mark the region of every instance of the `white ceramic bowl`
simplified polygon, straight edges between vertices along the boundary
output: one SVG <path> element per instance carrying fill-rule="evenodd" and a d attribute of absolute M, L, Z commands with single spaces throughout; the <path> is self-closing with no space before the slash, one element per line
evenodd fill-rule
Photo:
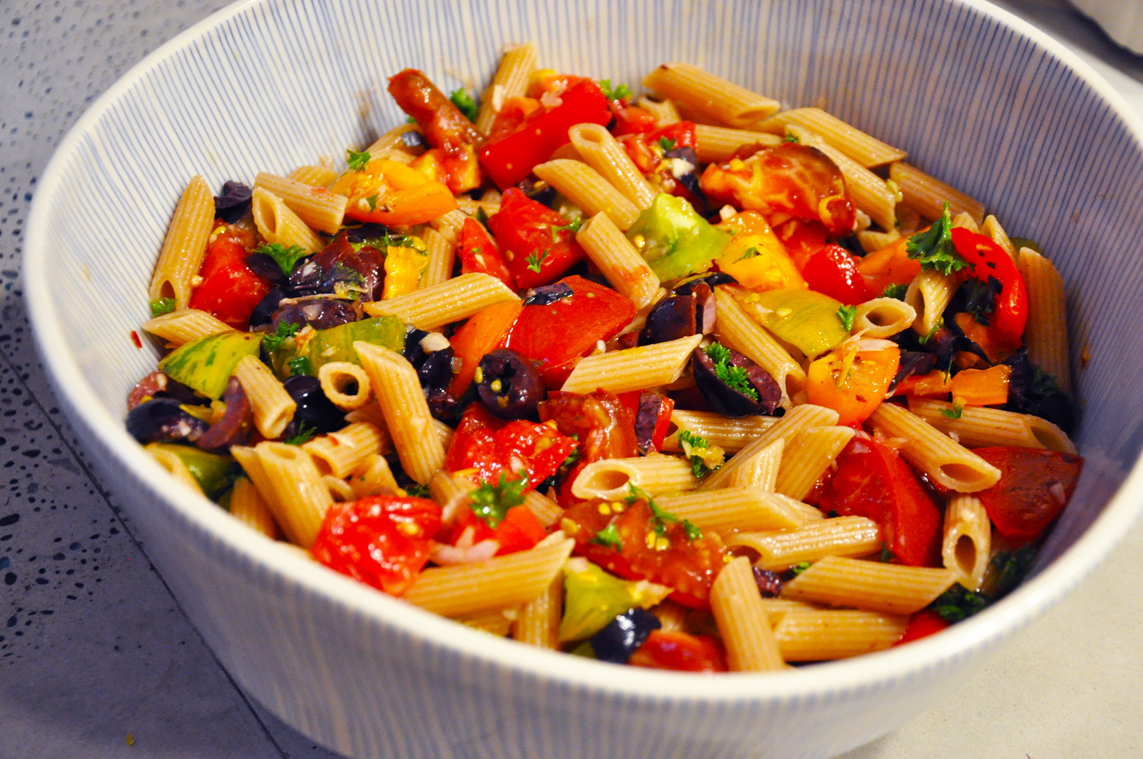
<path fill-rule="evenodd" d="M 65 139 L 43 177 L 28 230 L 24 273 L 36 337 L 62 406 L 131 518 L 152 560 L 219 659 L 245 689 L 287 722 L 329 747 L 354 757 L 825 757 L 874 739 L 918 714 L 956 678 L 970 674 L 985 654 L 1074 587 L 1110 550 L 1139 514 L 1143 406 L 1133 401 L 1143 369 L 1143 337 L 1129 325 L 1143 312 L 1141 125 L 1111 88 L 1060 45 L 993 6 L 959 0 L 841 0 L 610 2 L 331 0 L 251 0 L 217 14 L 156 51 L 99 100 Z M 1083 407 L 1078 441 L 1088 463 L 1072 504 L 1047 545 L 1036 576 L 1004 602 L 934 638 L 880 654 L 773 675 L 692 676 L 619 667 L 540 651 L 463 628 L 336 575 L 237 525 L 225 512 L 180 488 L 148 458 L 122 428 L 126 394 L 155 365 L 155 351 L 135 348 L 128 336 L 146 317 L 146 285 L 175 200 L 189 176 L 201 172 L 213 186 L 266 169 L 284 172 L 323 153 L 339 154 L 403 118 L 383 92 L 385 77 L 408 65 L 425 69 L 441 86 L 456 86 L 456 75 L 487 81 L 503 42 L 537 40 L 543 62 L 557 69 L 633 83 L 663 60 L 689 60 L 790 105 L 818 104 L 910 153 L 918 165 L 985 201 L 1013 234 L 1035 237 L 1057 262 L 1068 284 L 1073 345 L 1088 347 L 1091 362 L 1077 376 Z"/>

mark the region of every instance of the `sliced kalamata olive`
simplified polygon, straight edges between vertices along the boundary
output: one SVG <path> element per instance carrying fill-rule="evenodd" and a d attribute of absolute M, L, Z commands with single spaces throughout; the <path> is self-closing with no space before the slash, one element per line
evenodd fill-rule
<path fill-rule="evenodd" d="M 428 354 L 417 370 L 419 379 L 423 388 L 437 388 L 444 389 L 451 383 L 453 376 L 452 365 L 455 354 L 451 346 Z"/>
<path fill-rule="evenodd" d="M 936 367 L 937 355 L 932 353 L 902 350 L 900 360 L 899 369 L 887 389 L 887 393 L 892 393 L 900 383 L 910 376 L 921 376 L 929 373 Z"/>
<path fill-rule="evenodd" d="M 423 390 L 431 415 L 436 419 L 445 421 L 454 419 L 460 404 L 458 400 L 449 395 L 446 389 L 438 387 L 425 387 Z"/>
<path fill-rule="evenodd" d="M 523 191 L 525 195 L 531 199 L 551 208 L 557 197 L 558 193 L 556 189 L 547 183 L 532 176 L 530 176 L 519 183 L 518 188 Z"/>
<path fill-rule="evenodd" d="M 349 241 L 347 232 L 342 232 L 324 249 L 315 256 L 314 261 L 322 268 L 322 284 L 327 292 L 337 292 L 339 284 L 343 287 L 360 292 L 363 300 L 370 301 L 379 299 L 382 293 L 384 258 L 381 253 L 374 248 L 366 246 L 357 251 Z"/>
<path fill-rule="evenodd" d="M 716 302 L 712 288 L 705 282 L 699 282 L 692 287 L 692 294 L 696 301 L 696 329 L 704 335 L 710 334 L 713 330 L 717 316 L 717 309 Z"/>
<path fill-rule="evenodd" d="M 744 355 L 730 349 L 727 364 L 743 370 L 746 381 L 756 394 L 756 398 L 730 386 L 717 376 L 714 360 L 702 348 L 694 352 L 693 373 L 695 382 L 704 397 L 713 409 L 725 416 L 733 418 L 759 414 L 772 414 L 779 404 L 782 396 L 781 388 L 771 375 Z"/>
<path fill-rule="evenodd" d="M 676 295 L 687 295 L 691 294 L 694 287 L 703 283 L 712 288 L 718 285 L 731 284 L 737 284 L 737 281 L 730 275 L 723 272 L 712 272 L 700 275 L 686 281 L 675 287 L 672 292 Z"/>
<path fill-rule="evenodd" d="M 574 292 L 570 286 L 562 282 L 558 282 L 553 284 L 532 288 L 527 291 L 524 306 L 532 305 L 546 306 L 572 296 Z"/>
<path fill-rule="evenodd" d="M 771 570 L 762 569 L 756 566 L 753 569 L 753 573 L 756 584 L 760 593 L 763 598 L 775 598 L 780 595 L 783 585 L 781 577 L 776 573 Z"/>
<path fill-rule="evenodd" d="M 287 288 L 290 293 L 298 295 L 316 294 L 329 291 L 325 288 L 322 268 L 311 255 L 296 262 L 288 280 Z"/>
<path fill-rule="evenodd" d="M 221 195 L 214 197 L 215 209 L 215 215 L 229 224 L 233 224 L 243 217 L 250 207 L 252 196 L 252 190 L 247 186 L 239 182 L 231 180 L 224 183 Z"/>
<path fill-rule="evenodd" d="M 546 394 L 544 382 L 531 363 L 511 349 L 497 349 L 482 358 L 477 371 L 482 378 L 477 387 L 477 394 L 482 406 L 492 415 L 502 419 L 519 419 L 533 413 Z"/>
<path fill-rule="evenodd" d="M 245 265 L 256 274 L 276 286 L 286 283 L 288 279 L 278 262 L 272 257 L 265 253 L 252 253 L 245 258 Z"/>
<path fill-rule="evenodd" d="M 300 328 L 308 324 L 318 330 L 325 329 L 353 322 L 358 320 L 358 313 L 348 301 L 322 298 L 292 303 L 282 306 L 272 316 L 272 326 L 275 331 L 281 323 L 295 324 Z"/>
<path fill-rule="evenodd" d="M 136 440 L 143 444 L 154 442 L 169 442 L 183 440 L 193 442 L 208 429 L 207 423 L 182 410 L 180 401 L 164 398 L 156 398 L 138 405 L 128 413 L 126 423 L 127 430 Z"/>
<path fill-rule="evenodd" d="M 375 223 L 365 223 L 358 226 L 348 228 L 344 230 L 346 234 L 348 241 L 352 243 L 360 243 L 370 240 L 375 240 L 379 238 L 384 238 L 390 235 L 388 227 Z"/>
<path fill-rule="evenodd" d="M 227 449 L 232 446 L 246 444 L 253 427 L 253 406 L 237 377 L 231 377 L 222 399 L 226 406 L 223 416 L 195 441 L 196 445 L 205 450 Z"/>
<path fill-rule="evenodd" d="M 256 305 L 250 317 L 249 322 L 250 329 L 253 330 L 263 325 L 271 325 L 274 313 L 280 308 L 280 302 L 287 297 L 284 291 L 279 288 L 274 288 Z"/>
<path fill-rule="evenodd" d="M 666 297 L 656 304 L 648 314 L 644 327 L 639 336 L 639 345 L 648 345 L 670 341 L 695 335 L 697 331 L 696 327 L 697 299 L 695 295 L 688 294 L 682 296 Z"/>
<path fill-rule="evenodd" d="M 635 607 L 619 615 L 591 639 L 591 646 L 599 660 L 622 664 L 626 663 L 638 648 L 642 646 L 652 632 L 662 628 L 660 620 L 652 613 L 641 608 Z"/>
<path fill-rule="evenodd" d="M 670 164 L 673 177 L 692 195 L 690 199 L 697 212 L 703 216 L 708 216 L 708 207 L 705 194 L 701 187 L 699 174 L 697 170 L 699 163 L 694 148 L 690 147 L 679 147 L 666 152 L 664 158 L 673 159 Z M 687 163 L 691 168 L 685 171 L 679 171 L 686 168 Z"/>
<path fill-rule="evenodd" d="M 133 388 L 128 400 L 128 411 L 144 402 L 153 398 L 164 398 L 176 400 L 181 404 L 202 405 L 209 403 L 209 398 L 196 395 L 195 391 L 160 371 L 156 371 L 148 375 Z"/>
<path fill-rule="evenodd" d="M 640 455 L 645 455 L 650 451 L 663 399 L 658 393 L 645 391 L 640 394 L 639 403 L 634 426 L 638 448 Z"/>
<path fill-rule="evenodd" d="M 309 429 L 314 429 L 318 433 L 325 433 L 339 429 L 345 425 L 344 413 L 335 406 L 326 396 L 322 390 L 320 381 L 315 377 L 296 375 L 284 381 L 283 385 L 293 400 L 298 404 L 292 420 L 286 429 L 283 436 L 288 438 L 298 434 L 300 428 L 303 424 Z"/>
<path fill-rule="evenodd" d="M 450 366 L 454 354 L 447 338 L 439 332 L 428 332 L 409 326 L 406 333 L 403 355 L 416 370 L 420 371 L 431 354 L 447 351 L 448 362 Z M 435 366 L 429 373 L 434 373 L 441 370 Z M 451 375 L 444 385 L 436 384 L 442 387 L 451 381 Z M 424 378 L 421 382 L 424 386 Z"/>
<path fill-rule="evenodd" d="M 401 139 L 405 146 L 411 148 L 422 148 L 427 149 L 429 145 L 425 137 L 420 131 L 414 130 L 410 130 L 401 134 Z"/>

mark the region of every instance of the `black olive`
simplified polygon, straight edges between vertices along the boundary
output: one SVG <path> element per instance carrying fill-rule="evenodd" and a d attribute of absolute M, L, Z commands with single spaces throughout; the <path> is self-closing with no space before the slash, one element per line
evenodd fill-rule
<path fill-rule="evenodd" d="M 410 130 L 401 134 L 401 140 L 408 148 L 428 148 L 429 145 L 425 137 L 420 131 L 414 130 Z"/>
<path fill-rule="evenodd" d="M 195 441 L 197 446 L 205 450 L 216 450 L 227 449 L 234 445 L 243 445 L 248 439 L 253 428 L 253 406 L 237 377 L 231 377 L 222 399 L 226 406 L 224 415 Z"/>
<path fill-rule="evenodd" d="M 282 436 L 288 438 L 298 434 L 302 425 L 309 429 L 314 429 L 318 434 L 334 431 L 345 426 L 344 412 L 340 410 L 327 398 L 322 390 L 320 381 L 316 377 L 297 375 L 285 380 L 283 385 L 297 405 L 295 415 Z"/>
<path fill-rule="evenodd" d="M 430 333 L 426 331 L 418 329 L 410 325 L 406 329 L 406 333 L 404 345 L 402 352 L 403 357 L 411 363 L 414 368 L 418 368 L 428 354 L 424 349 L 420 342 Z"/>
<path fill-rule="evenodd" d="M 311 256 L 303 258 L 296 262 L 288 279 L 288 291 L 296 295 L 309 294 L 317 294 L 328 291 L 324 288 L 322 267 Z"/>
<path fill-rule="evenodd" d="M 644 327 L 639 336 L 639 345 L 650 345 L 692 336 L 697 333 L 697 297 L 689 294 L 684 296 L 667 297 L 658 302 L 648 314 Z"/>
<path fill-rule="evenodd" d="M 272 325 L 275 331 L 282 322 L 303 327 L 307 324 L 318 330 L 325 329 L 357 321 L 358 313 L 348 301 L 329 299 L 317 299 L 284 305 L 273 314 Z"/>
<path fill-rule="evenodd" d="M 910 376 L 916 375 L 921 376 L 929 373 L 936 367 L 937 355 L 932 353 L 902 350 L 898 371 L 887 389 L 887 393 L 892 393 L 900 383 Z"/>
<path fill-rule="evenodd" d="M 272 321 L 274 313 L 279 309 L 281 300 L 285 299 L 287 296 L 283 290 L 279 288 L 274 288 L 256 305 L 249 319 L 249 325 L 251 330 L 263 325 L 270 325 Z"/>
<path fill-rule="evenodd" d="M 245 264 L 252 272 L 276 286 L 282 285 L 287 281 L 287 277 L 276 260 L 268 254 L 262 253 L 252 253 L 244 259 Z"/>
<path fill-rule="evenodd" d="M 558 194 L 555 188 L 547 183 L 532 176 L 521 181 L 517 186 L 529 198 L 551 208 L 556 199 Z"/>
<path fill-rule="evenodd" d="M 598 660 L 624 664 L 643 645 L 652 632 L 663 627 L 660 621 L 653 613 L 637 607 L 621 614 L 589 640 Z"/>
<path fill-rule="evenodd" d="M 704 283 L 713 289 L 716 285 L 731 284 L 737 284 L 737 281 L 730 275 L 723 272 L 709 272 L 711 273 L 702 274 L 689 279 L 675 287 L 672 291 L 675 295 L 687 295 L 691 294 L 694 287 L 700 284 Z"/>
<path fill-rule="evenodd" d="M 451 383 L 453 376 L 452 367 L 454 352 L 451 346 L 443 349 L 427 354 L 417 369 L 419 379 L 423 388 L 432 388 L 445 389 Z"/>
<path fill-rule="evenodd" d="M 638 450 L 641 455 L 646 455 L 651 449 L 655 429 L 657 425 L 663 398 L 657 393 L 645 391 L 640 394 L 639 403 L 634 426 Z"/>
<path fill-rule="evenodd" d="M 367 245 L 356 251 L 349 241 L 347 233 L 342 232 L 313 259 L 322 270 L 321 287 L 323 292 L 337 292 L 339 286 L 360 292 L 362 299 L 368 301 L 378 299 L 382 293 L 384 256 L 374 248 Z"/>
<path fill-rule="evenodd" d="M 716 373 L 714 360 L 704 350 L 700 349 L 694 353 L 693 374 L 696 385 L 712 408 L 722 415 L 732 418 L 760 414 L 772 414 L 779 404 L 782 396 L 781 388 L 771 375 L 744 355 L 728 349 L 730 356 L 727 363 L 744 371 L 746 381 L 755 392 L 756 398 L 729 386 Z"/>
<path fill-rule="evenodd" d="M 701 187 L 699 174 L 695 168 L 677 177 L 678 182 L 693 196 L 692 201 L 696 211 L 704 217 L 708 215 L 708 206 L 705 194 Z M 681 159 L 696 167 L 700 165 L 693 147 L 677 147 L 665 153 L 665 158 Z"/>
<path fill-rule="evenodd" d="M 344 231 L 349 242 L 354 243 L 360 243 L 371 240 L 388 237 L 390 233 L 388 227 L 375 223 L 364 223 L 358 226 L 346 228 Z"/>
<path fill-rule="evenodd" d="M 156 398 L 140 404 L 128 413 L 126 423 L 127 430 L 137 441 L 143 444 L 154 442 L 169 442 L 183 440 L 193 442 L 208 429 L 208 424 L 183 410 L 179 401 L 172 399 Z"/>
<path fill-rule="evenodd" d="M 502 419 L 519 419 L 533 413 L 546 394 L 544 382 L 531 363 L 511 349 L 498 349 L 481 358 L 477 371 L 481 378 L 477 388 L 477 395 L 482 405 L 492 415 Z"/>
<path fill-rule="evenodd" d="M 574 292 L 570 286 L 562 282 L 528 289 L 524 302 L 525 306 L 531 305 L 546 306 L 573 296 Z"/>
<path fill-rule="evenodd" d="M 233 224 L 243 217 L 250 208 L 252 196 L 252 190 L 247 186 L 239 182 L 231 180 L 224 183 L 221 195 L 214 198 L 216 216 L 223 219 L 227 224 Z"/>
<path fill-rule="evenodd" d="M 756 584 L 762 597 L 767 598 L 775 598 L 780 595 L 783 585 L 781 577 L 776 573 L 771 570 L 767 570 L 754 566 L 753 573 Z"/>

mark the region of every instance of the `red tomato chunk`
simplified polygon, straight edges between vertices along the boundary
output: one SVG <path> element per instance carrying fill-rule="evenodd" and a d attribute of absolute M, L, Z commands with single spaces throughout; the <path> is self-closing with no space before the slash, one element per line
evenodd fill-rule
<path fill-rule="evenodd" d="M 976 494 L 999 533 L 1016 546 L 1037 539 L 1066 505 L 1074 489 L 1084 463 L 1081 457 L 1063 452 L 1022 448 L 988 447 L 973 450 L 978 455 L 1001 470 L 1001 477 L 996 486 Z"/>

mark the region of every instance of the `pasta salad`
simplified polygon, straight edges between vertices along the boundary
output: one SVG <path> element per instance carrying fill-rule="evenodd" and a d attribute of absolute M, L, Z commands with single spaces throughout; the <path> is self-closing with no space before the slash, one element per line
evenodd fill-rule
<path fill-rule="evenodd" d="M 169 473 L 268 537 L 290 541 L 314 560 L 405 601 L 495 635 L 608 662 L 693 672 L 764 671 L 880 650 L 931 634 L 994 603 L 1020 581 L 1050 525 L 1065 507 L 1083 467 L 1069 436 L 1073 423 L 1062 279 L 1032 240 L 1010 237 L 982 203 L 910 165 L 907 154 L 817 108 L 790 109 L 685 63 L 665 63 L 645 77 L 642 97 L 626 86 L 539 68 L 533 44 L 509 48 L 478 102 L 462 88 L 447 96 L 420 71 L 406 68 L 389 79 L 388 91 L 410 119 L 335 166 L 332 159 L 211 189 L 202 177 L 193 177 L 178 203 L 150 285 L 152 318 L 142 326 L 168 352 L 130 394 L 126 428 Z"/>

